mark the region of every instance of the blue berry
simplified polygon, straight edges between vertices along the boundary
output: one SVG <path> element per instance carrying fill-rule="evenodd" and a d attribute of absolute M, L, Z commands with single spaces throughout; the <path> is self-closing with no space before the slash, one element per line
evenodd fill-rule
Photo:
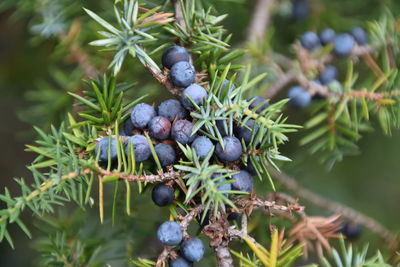
<path fill-rule="evenodd" d="M 246 167 L 245 165 L 245 170 L 253 176 L 257 175 L 257 174 L 256 170 L 254 166 L 251 162 L 252 161 L 248 160 L 247 165 Z"/>
<path fill-rule="evenodd" d="M 290 98 L 289 104 L 293 107 L 298 108 L 303 108 L 310 104 L 311 100 L 311 96 L 310 95 L 304 88 L 299 86 L 295 86 L 290 89 L 288 93 L 288 98 Z"/>
<path fill-rule="evenodd" d="M 237 212 L 231 212 L 227 217 L 228 221 L 233 221 L 241 218 L 242 214 Z"/>
<path fill-rule="evenodd" d="M 221 136 L 224 137 L 228 135 L 227 131 L 225 129 L 224 124 L 224 120 L 216 120 L 216 126 Z M 229 123 L 230 122 L 226 121 L 227 127 L 229 127 Z"/>
<path fill-rule="evenodd" d="M 100 153 L 99 158 L 99 161 L 102 162 L 106 162 L 108 161 L 109 143 L 109 137 L 104 137 L 96 144 L 95 150 L 95 154 L 96 158 L 99 152 Z M 116 159 L 117 157 L 117 153 L 116 142 L 115 138 L 111 138 L 111 147 L 110 160 L 112 161 Z"/>
<path fill-rule="evenodd" d="M 155 204 L 161 207 L 167 206 L 171 204 L 173 201 L 175 197 L 173 188 L 164 184 L 158 184 L 153 188 L 152 193 L 152 199 Z"/>
<path fill-rule="evenodd" d="M 155 146 L 155 150 L 160 162 L 163 167 L 168 166 L 176 162 L 176 155 L 174 150 L 170 145 L 162 143 L 160 143 Z"/>
<path fill-rule="evenodd" d="M 217 184 L 217 189 L 220 191 L 230 191 L 232 190 L 232 186 L 231 183 L 227 183 L 223 184 L 221 184 L 227 181 L 228 180 L 225 177 L 221 178 L 217 179 L 223 175 L 219 174 L 213 174 L 212 176 L 212 180 L 213 179 L 215 184 Z"/>
<path fill-rule="evenodd" d="M 151 153 L 151 151 L 150 146 L 146 137 L 142 135 L 132 135 L 128 140 L 125 150 L 126 155 L 128 155 L 129 151 L 129 144 L 132 143 L 133 145 L 135 157 L 135 161 L 138 162 L 142 162 L 146 160 L 150 157 Z"/>
<path fill-rule="evenodd" d="M 230 162 L 235 161 L 239 159 L 243 151 L 242 150 L 241 142 L 235 137 L 228 136 L 223 138 L 224 149 L 222 149 L 222 147 L 220 143 L 217 144 L 216 149 L 216 155 L 222 160 Z"/>
<path fill-rule="evenodd" d="M 232 178 L 234 181 L 232 184 L 232 188 L 239 191 L 249 192 L 252 190 L 253 186 L 253 180 L 252 176 L 246 171 L 242 170 L 232 176 Z"/>
<path fill-rule="evenodd" d="M 171 129 L 171 123 L 167 118 L 160 116 L 156 116 L 151 120 L 149 124 L 149 128 L 150 136 L 154 138 L 159 140 L 163 140 L 167 139 L 170 135 Z"/>
<path fill-rule="evenodd" d="M 179 119 L 183 119 L 187 117 L 187 112 L 180 102 L 178 100 L 172 99 L 168 99 L 170 100 L 163 101 L 158 107 L 158 115 L 161 116 L 166 117 L 170 122 L 174 121 L 176 117 Z"/>
<path fill-rule="evenodd" d="M 213 148 L 213 144 L 210 139 L 204 136 L 198 136 L 193 142 L 191 146 L 192 146 L 201 160 L 203 160 L 211 150 Z"/>
<path fill-rule="evenodd" d="M 313 32 L 310 31 L 305 33 L 301 36 L 300 41 L 301 43 L 304 48 L 310 51 L 312 51 L 319 47 L 320 45 L 320 41 L 318 35 L 314 32 Z"/>
<path fill-rule="evenodd" d="M 187 87 L 194 82 L 196 75 L 194 67 L 188 62 L 184 61 L 180 61 L 172 66 L 170 73 L 171 82 L 172 82 L 174 86 L 179 87 Z"/>
<path fill-rule="evenodd" d="M 160 225 L 157 231 L 157 236 L 160 242 L 164 245 L 173 246 L 177 245 L 181 243 L 183 237 L 183 233 L 181 227 L 177 222 L 171 221 L 166 221 Z"/>
<path fill-rule="evenodd" d="M 331 65 L 327 65 L 324 70 L 324 71 L 319 74 L 318 78 L 322 85 L 327 85 L 333 81 L 337 79 L 338 73 L 337 69 L 335 66 Z"/>
<path fill-rule="evenodd" d="M 346 56 L 350 55 L 355 45 L 355 41 L 353 37 L 349 34 L 345 33 L 344 34 L 340 34 L 335 37 L 333 41 L 333 51 L 335 55 L 343 57 Z"/>
<path fill-rule="evenodd" d="M 123 124 L 122 131 L 120 131 L 120 135 L 125 136 L 131 136 L 134 129 L 134 127 L 131 119 L 129 118 L 125 120 Z"/>
<path fill-rule="evenodd" d="M 189 54 L 185 48 L 180 46 L 172 46 L 165 50 L 162 56 L 162 65 L 167 68 L 170 69 L 176 63 L 182 61 L 189 62 L 190 56 L 189 58 Z"/>
<path fill-rule="evenodd" d="M 252 102 L 249 106 L 250 109 L 253 109 L 258 106 L 262 103 L 265 103 L 257 109 L 256 112 L 257 113 L 259 114 L 260 113 L 269 107 L 269 103 L 264 101 L 266 101 L 266 99 L 264 98 L 259 96 L 255 96 L 247 99 L 248 102 L 252 101 Z"/>
<path fill-rule="evenodd" d="M 292 3 L 292 19 L 296 21 L 299 20 L 306 18 L 309 14 L 310 10 L 310 8 L 309 4 L 307 0 L 293 0 Z"/>
<path fill-rule="evenodd" d="M 171 136 L 173 140 L 182 144 L 188 144 L 192 143 L 196 136 L 192 134 L 193 123 L 190 122 L 186 120 L 178 120 L 173 124 L 171 132 Z"/>
<path fill-rule="evenodd" d="M 235 127 L 235 135 L 240 139 L 238 140 L 242 139 L 244 140 L 246 144 L 248 144 L 250 143 L 254 130 L 254 136 L 257 132 L 259 127 L 256 125 L 255 124 L 253 120 L 248 120 L 245 124 L 247 127 L 251 129 L 252 130 L 250 130 L 243 126 L 239 126 L 239 125 Z"/>
<path fill-rule="evenodd" d="M 364 29 L 360 27 L 355 27 L 351 29 L 350 33 L 353 37 L 357 43 L 357 44 L 363 46 L 361 45 L 366 45 L 368 42 L 368 35 Z"/>
<path fill-rule="evenodd" d="M 196 238 L 191 238 L 189 239 L 184 241 L 181 246 L 181 253 L 183 257 L 192 262 L 197 262 L 201 260 L 203 258 L 205 250 L 203 243 L 200 239 Z"/>
<path fill-rule="evenodd" d="M 135 128 L 142 129 L 146 128 L 151 119 L 155 117 L 156 115 L 155 109 L 151 106 L 145 103 L 140 103 L 135 106 L 132 111 L 131 116 L 132 123 Z"/>
<path fill-rule="evenodd" d="M 202 86 L 195 84 L 191 84 L 191 85 L 184 89 L 181 94 L 181 101 L 184 107 L 189 110 L 193 110 L 194 108 L 193 104 L 192 103 L 189 99 L 190 98 L 196 105 L 201 106 L 204 98 L 208 96 L 207 92 Z"/>
<path fill-rule="evenodd" d="M 192 267 L 193 265 L 193 263 L 189 261 L 182 257 L 179 257 L 179 256 L 174 260 L 170 260 L 169 265 L 171 267 Z"/>
<path fill-rule="evenodd" d="M 355 239 L 359 238 L 362 232 L 362 228 L 361 225 L 358 224 L 353 222 L 346 222 L 339 231 L 346 237 L 351 240 L 355 240 Z"/>
<path fill-rule="evenodd" d="M 235 89 L 236 91 L 236 87 L 231 83 L 231 87 L 230 85 L 228 92 L 226 92 L 226 89 L 230 81 L 224 79 L 222 84 L 220 88 L 216 94 L 219 95 L 224 96 L 222 95 L 228 94 L 228 95 L 234 91 Z M 218 81 L 216 81 L 212 89 L 214 91 L 217 85 Z"/>
<path fill-rule="evenodd" d="M 322 45 L 326 45 L 333 42 L 334 37 L 335 39 L 336 33 L 333 29 L 327 28 L 328 29 L 324 29 L 320 34 L 319 37 Z"/>

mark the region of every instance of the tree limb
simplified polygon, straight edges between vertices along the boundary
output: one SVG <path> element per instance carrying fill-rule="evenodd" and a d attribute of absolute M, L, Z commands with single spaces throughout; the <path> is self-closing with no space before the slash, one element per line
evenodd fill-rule
<path fill-rule="evenodd" d="M 264 38 L 266 30 L 268 26 L 271 14 L 275 0 L 258 0 L 255 6 L 251 22 L 248 30 L 247 41 L 250 43 L 254 43 L 258 40 L 262 40 Z"/>
<path fill-rule="evenodd" d="M 337 213 L 341 214 L 345 217 L 349 218 L 363 225 L 372 231 L 380 236 L 391 246 L 397 245 L 396 236 L 385 227 L 374 219 L 352 208 L 328 199 L 321 196 L 303 187 L 299 184 L 291 177 L 284 173 L 281 173 L 269 167 L 269 171 L 272 176 L 281 183 L 285 185 L 289 190 L 295 193 L 300 197 L 306 200 L 315 205 L 331 211 Z"/>

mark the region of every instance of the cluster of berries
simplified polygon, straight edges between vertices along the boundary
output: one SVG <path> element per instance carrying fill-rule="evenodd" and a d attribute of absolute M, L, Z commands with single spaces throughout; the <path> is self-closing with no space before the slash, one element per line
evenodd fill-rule
<path fill-rule="evenodd" d="M 328 45 L 332 45 L 333 53 L 337 56 L 346 56 L 350 55 L 356 43 L 360 46 L 366 45 L 368 41 L 368 35 L 361 27 L 355 27 L 351 29 L 350 33 L 344 33 L 338 34 L 333 30 L 329 28 L 325 29 L 318 35 L 314 32 L 310 31 L 303 34 L 300 39 L 302 46 L 309 51 L 313 51 L 322 45 L 324 46 Z M 309 105 L 312 99 L 312 98 L 306 89 L 300 86 L 295 86 L 289 89 L 287 96 L 290 100 L 289 104 L 296 108 L 303 108 Z M 314 81 L 318 84 L 326 86 L 335 83 L 337 88 L 341 88 L 340 84 L 337 80 L 338 72 L 335 66 L 331 65 L 327 65 L 318 75 L 318 79 Z"/>
<path fill-rule="evenodd" d="M 176 246 L 180 245 L 180 255 L 175 259 L 169 262 L 170 267 L 188 267 L 193 265 L 193 262 L 197 262 L 201 260 L 204 256 L 205 248 L 203 242 L 199 239 L 195 237 L 191 237 L 183 241 L 183 231 L 180 224 L 176 222 L 172 221 L 166 221 L 160 225 L 157 231 L 157 236 L 159 240 L 163 245 L 170 246 Z"/>
<path fill-rule="evenodd" d="M 205 136 L 193 134 L 194 121 L 189 112 L 195 109 L 195 105 L 201 106 L 204 99 L 208 97 L 208 91 L 200 85 L 194 83 L 196 76 L 195 69 L 190 63 L 190 56 L 184 47 L 172 46 L 165 51 L 162 57 L 162 65 L 169 70 L 169 76 L 171 83 L 175 86 L 183 89 L 180 97 L 180 101 L 173 99 L 166 100 L 156 107 L 145 103 L 140 103 L 133 107 L 129 118 L 124 123 L 119 135 L 124 136 L 124 150 L 127 155 L 133 150 L 136 163 L 149 160 L 151 154 L 151 145 L 153 145 L 161 166 L 165 167 L 176 163 L 179 156 L 176 144 L 190 145 L 200 160 L 204 160 L 214 149 L 216 158 L 221 162 L 229 163 L 239 160 L 243 153 L 241 139 L 246 144 L 250 143 L 253 132 L 258 132 L 258 127 L 253 120 L 246 121 L 246 126 L 234 125 L 234 135 L 228 135 L 227 121 L 217 120 L 216 124 L 222 138 L 223 145 Z M 199 261 L 204 255 L 204 246 L 198 238 L 191 238 L 182 242 L 183 234 L 179 224 L 168 220 L 159 227 L 157 234 L 160 241 L 163 245 L 174 246 L 181 244 L 181 256 L 170 262 L 170 266 L 191 266 L 192 262 Z M 257 174 L 250 163 L 241 170 L 229 177 L 220 173 L 215 173 L 210 178 L 217 182 L 219 191 L 230 191 L 234 190 L 248 192 L 253 189 L 253 175 Z M 116 160 L 117 156 L 116 140 L 112 137 L 104 137 L 97 143 L 95 152 L 99 157 L 99 162 L 104 163 Z M 169 185 L 160 183 L 154 186 L 152 192 L 152 199 L 155 204 L 161 207 L 170 205 L 175 199 L 174 188 Z M 261 97 L 253 97 L 248 99 L 251 109 L 257 108 L 256 112 L 260 113 L 269 106 L 265 99 Z M 228 219 L 233 220 L 241 216 L 228 207 Z M 226 89 L 230 83 L 224 79 L 219 94 L 227 95 Z M 230 85 L 229 92 L 235 90 L 236 86 Z M 151 138 L 147 138 L 143 133 L 148 132 Z"/>
<path fill-rule="evenodd" d="M 365 46 L 368 42 L 368 35 L 365 30 L 360 27 L 353 27 L 349 33 L 341 33 L 337 34 L 333 29 L 328 28 L 323 30 L 319 35 L 313 31 L 309 31 L 305 33 L 301 36 L 300 41 L 303 47 L 308 50 L 313 51 L 321 46 L 332 45 L 333 53 L 337 56 L 343 57 L 344 56 L 349 56 L 356 44 L 360 46 Z"/>

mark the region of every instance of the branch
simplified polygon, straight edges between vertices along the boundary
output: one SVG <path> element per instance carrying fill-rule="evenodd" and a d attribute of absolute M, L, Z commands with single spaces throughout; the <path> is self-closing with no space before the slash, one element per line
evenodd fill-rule
<path fill-rule="evenodd" d="M 75 20 L 72 24 L 69 31 L 66 35 L 64 34 L 59 36 L 60 40 L 65 43 L 68 47 L 69 51 L 69 56 L 70 60 L 78 64 L 84 72 L 86 77 L 97 77 L 97 72 L 95 67 L 90 61 L 89 56 L 79 45 L 76 40 L 78 35 L 81 28 L 81 23 L 79 20 Z"/>
<path fill-rule="evenodd" d="M 168 74 L 166 75 L 163 74 L 161 70 L 158 70 L 153 68 L 149 65 L 144 65 L 144 66 L 157 81 L 166 88 L 169 92 L 175 96 L 179 96 L 180 95 L 180 91 L 179 89 L 174 87 L 174 86 L 169 79 Z"/>
<path fill-rule="evenodd" d="M 297 60 L 290 61 L 285 57 L 277 53 L 270 53 L 270 56 L 275 59 L 279 59 L 280 64 L 287 68 L 286 72 L 281 74 L 278 80 L 270 86 L 269 90 L 266 92 L 265 97 L 270 99 L 275 96 L 290 83 L 296 80 L 305 88 L 314 88 L 309 92 L 313 95 L 317 93 L 323 96 L 332 97 L 336 97 L 340 94 L 333 94 L 329 95 L 327 86 L 318 85 L 314 82 L 308 80 L 308 78 L 302 73 L 307 73 L 312 69 L 321 69 L 325 67 L 323 66 L 336 58 L 330 54 L 320 58 L 315 58 L 312 53 L 303 48 L 299 42 L 296 42 L 294 46 L 297 56 Z M 373 69 L 374 73 L 382 73 L 382 71 L 377 69 L 373 59 L 370 55 L 374 48 L 368 44 L 367 46 L 355 46 L 350 56 L 353 59 L 360 57 L 368 58 L 367 64 Z"/>
<path fill-rule="evenodd" d="M 175 13 L 175 19 L 177 23 L 181 26 L 184 31 L 187 31 L 187 28 L 184 20 L 183 13 L 181 8 L 180 1 L 178 0 L 174 0 L 171 2 L 173 2 Z"/>
<path fill-rule="evenodd" d="M 247 38 L 247 42 L 251 43 L 255 43 L 257 40 L 261 40 L 264 38 L 266 30 L 268 26 L 271 14 L 271 13 L 275 0 L 258 0 L 254 8 L 253 16 L 249 26 Z"/>
<path fill-rule="evenodd" d="M 252 209 L 255 208 L 261 208 L 268 209 L 272 215 L 274 211 L 275 212 L 290 212 L 295 211 L 293 212 L 303 213 L 304 211 L 304 207 L 297 204 L 297 203 L 286 205 L 288 206 L 282 205 L 278 205 L 275 201 L 271 201 L 265 200 L 259 198 L 255 198 L 253 199 L 238 199 L 234 201 L 234 204 L 239 208 L 245 209 L 248 208 Z"/>
<path fill-rule="evenodd" d="M 189 237 L 189 234 L 187 233 L 187 229 L 191 221 L 192 221 L 203 211 L 204 207 L 204 205 L 200 205 L 192 209 L 188 214 L 184 216 L 179 218 L 181 220 L 180 224 L 182 229 L 183 229 L 184 235 L 185 238 Z"/>
<path fill-rule="evenodd" d="M 272 176 L 281 183 L 285 185 L 290 191 L 295 192 L 299 196 L 313 204 L 336 213 L 342 214 L 344 216 L 351 219 L 356 222 L 364 225 L 372 231 L 380 236 L 391 246 L 395 246 L 397 242 L 396 240 L 396 236 L 381 224 L 374 219 L 354 209 L 333 201 L 325 198 L 315 193 L 310 191 L 299 184 L 291 177 L 283 173 L 281 173 L 271 168 L 268 168 Z"/>
<path fill-rule="evenodd" d="M 179 172 L 174 171 L 172 167 L 167 171 L 169 172 L 158 171 L 158 174 L 138 175 L 134 175 L 132 174 L 128 175 L 124 173 L 121 172 L 111 171 L 104 169 L 97 165 L 98 172 L 103 178 L 106 176 L 118 176 L 120 180 L 125 180 L 131 182 L 142 182 L 153 183 L 170 181 L 178 178 L 182 176 L 183 175 Z"/>

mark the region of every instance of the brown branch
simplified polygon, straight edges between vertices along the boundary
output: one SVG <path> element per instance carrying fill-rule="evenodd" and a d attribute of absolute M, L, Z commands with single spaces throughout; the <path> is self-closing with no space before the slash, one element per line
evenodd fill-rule
<path fill-rule="evenodd" d="M 76 40 L 81 28 L 81 23 L 79 20 L 75 20 L 72 24 L 68 33 L 69 34 L 63 34 L 59 36 L 60 40 L 68 46 L 69 54 L 68 56 L 71 61 L 79 65 L 79 66 L 84 72 L 86 77 L 97 77 L 97 72 L 95 66 L 91 62 L 88 55 L 79 45 Z"/>
<path fill-rule="evenodd" d="M 186 31 L 187 29 L 186 24 L 184 20 L 183 13 L 181 8 L 180 1 L 178 0 L 172 0 L 175 12 L 175 18 L 176 22 L 180 25 L 183 30 Z"/>
<path fill-rule="evenodd" d="M 165 182 L 173 180 L 178 178 L 182 176 L 183 175 L 179 172 L 174 171 L 172 167 L 168 171 L 168 172 L 159 171 L 158 174 L 136 175 L 130 174 L 126 174 L 121 172 L 111 171 L 104 169 L 97 165 L 96 167 L 98 168 L 98 172 L 104 179 L 104 176 L 117 176 L 122 180 L 126 180 L 130 182 L 145 182 L 150 183 Z"/>
<path fill-rule="evenodd" d="M 256 4 L 255 5 L 253 14 L 248 31 L 247 40 L 247 42 L 251 43 L 255 43 L 257 40 L 261 40 L 264 38 L 266 30 L 268 26 L 271 14 L 271 12 L 273 8 L 275 0 L 258 0 Z"/>
<path fill-rule="evenodd" d="M 292 81 L 297 80 L 303 87 L 311 89 L 310 90 L 311 95 L 318 94 L 322 96 L 333 97 L 341 96 L 338 94 L 330 94 L 327 87 L 308 80 L 304 73 L 308 73 L 311 69 L 323 69 L 324 65 L 332 61 L 336 57 L 329 55 L 319 58 L 315 58 L 312 53 L 303 48 L 299 42 L 296 42 L 294 47 L 298 60 L 291 61 L 278 54 L 271 54 L 276 58 L 280 58 L 281 62 L 287 69 L 286 73 L 281 73 L 280 76 L 276 82 L 270 86 L 269 90 L 266 92 L 265 97 L 270 99 L 275 96 Z M 352 58 L 356 58 L 369 55 L 369 64 L 376 63 L 372 58 L 372 63 L 370 53 L 373 51 L 374 47 L 368 45 L 366 46 L 355 46 L 350 56 Z M 383 73 L 378 70 L 377 71 L 376 66 L 373 68 L 375 72 Z"/>
<path fill-rule="evenodd" d="M 266 93 L 264 97 L 268 99 L 270 99 L 274 96 L 282 89 L 288 85 L 288 84 L 296 79 L 296 74 L 298 72 L 293 69 L 288 72 L 281 75 L 280 74 L 279 80 L 270 87 Z"/>
<path fill-rule="evenodd" d="M 227 245 L 219 245 L 221 246 L 217 246 L 214 250 L 216 254 L 217 262 L 219 267 L 233 267 L 233 259 Z"/>
<path fill-rule="evenodd" d="M 339 214 L 351 219 L 356 222 L 362 224 L 373 232 L 377 234 L 383 238 L 390 246 L 397 245 L 396 236 L 385 227 L 374 219 L 352 208 L 336 202 L 325 198 L 303 187 L 299 184 L 291 177 L 285 174 L 269 168 L 269 170 L 272 176 L 281 183 L 285 185 L 289 190 L 295 193 L 300 197 L 306 200 L 315 205 Z"/>
<path fill-rule="evenodd" d="M 172 94 L 175 96 L 179 96 L 180 94 L 180 90 L 173 85 L 169 79 L 168 75 L 164 75 L 160 70 L 155 69 L 148 65 L 144 65 L 145 67 L 156 80 L 162 85 Z"/>
<path fill-rule="evenodd" d="M 203 211 L 204 207 L 204 205 L 199 205 L 193 209 L 186 215 L 179 218 L 181 220 L 180 224 L 184 234 L 184 238 L 188 238 L 189 236 L 188 232 L 187 234 L 187 229 L 191 221 L 192 221 Z"/>
<path fill-rule="evenodd" d="M 259 198 L 254 198 L 252 199 L 238 199 L 234 201 L 234 203 L 237 207 L 242 209 L 253 208 L 259 208 L 268 209 L 273 215 L 273 212 L 297 212 L 301 213 L 304 211 L 304 207 L 299 205 L 296 203 L 285 206 L 286 205 L 280 205 L 273 201 L 264 200 Z"/>

